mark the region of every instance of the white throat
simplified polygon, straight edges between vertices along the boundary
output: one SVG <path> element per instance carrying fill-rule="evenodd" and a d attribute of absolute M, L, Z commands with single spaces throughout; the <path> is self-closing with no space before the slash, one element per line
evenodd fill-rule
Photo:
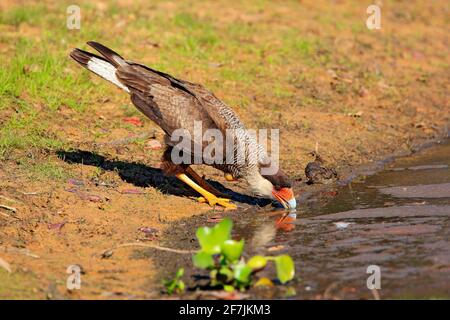
<path fill-rule="evenodd" d="M 249 185 L 251 190 L 255 195 L 269 198 L 273 198 L 272 192 L 273 188 L 273 186 L 271 182 L 263 177 L 258 171 L 254 171 L 246 176 L 246 180 Z"/>

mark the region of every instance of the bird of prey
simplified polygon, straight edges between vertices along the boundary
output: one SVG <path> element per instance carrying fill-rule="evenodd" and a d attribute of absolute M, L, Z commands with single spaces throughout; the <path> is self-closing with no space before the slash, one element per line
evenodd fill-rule
<path fill-rule="evenodd" d="M 316 152 L 313 151 L 308 153 L 308 155 L 313 157 L 314 161 L 308 163 L 305 169 L 305 174 L 307 178 L 307 183 L 310 184 L 318 183 L 327 184 L 333 181 L 337 178 L 337 172 L 332 168 L 328 168 L 324 166 L 324 161 L 320 155 Z"/>
<path fill-rule="evenodd" d="M 174 175 L 192 188 L 202 196 L 198 199 L 212 206 L 218 205 L 228 208 L 236 208 L 227 195 L 223 194 L 204 181 L 192 168 L 190 164 L 206 164 L 223 171 L 227 180 L 244 179 L 248 184 L 252 193 L 257 196 L 276 200 L 286 208 L 296 208 L 296 202 L 292 189 L 291 181 L 277 165 L 273 173 L 269 175 L 264 175 L 261 169 L 271 164 L 271 158 L 267 156 L 263 147 L 257 143 L 256 138 L 245 131 L 245 127 L 234 111 L 203 86 L 179 79 L 141 64 L 126 60 L 117 53 L 103 45 L 93 41 L 86 43 L 99 52 L 101 56 L 76 48 L 70 53 L 71 57 L 84 67 L 115 85 L 129 94 L 132 102 L 141 112 L 157 124 L 165 133 L 166 150 L 163 155 L 161 168 L 166 175 Z M 218 130 L 225 135 L 228 129 L 233 129 L 230 139 L 243 144 L 244 148 L 233 150 L 232 157 L 220 162 L 212 162 L 202 156 L 199 161 L 187 163 L 175 163 L 172 158 L 172 151 L 177 145 L 171 140 L 175 130 L 180 129 L 186 130 L 192 138 L 196 120 L 200 121 L 203 129 L 213 129 Z M 222 157 L 226 158 L 225 141 L 222 146 L 224 150 Z M 202 141 L 199 146 L 204 149 L 208 144 Z M 188 153 L 190 149 L 181 149 L 182 154 Z M 197 156 L 191 152 L 188 156 L 193 159 Z M 242 154 L 243 149 L 250 151 Z M 196 141 L 191 141 L 195 148 Z M 262 160 L 250 161 L 255 158 Z"/>

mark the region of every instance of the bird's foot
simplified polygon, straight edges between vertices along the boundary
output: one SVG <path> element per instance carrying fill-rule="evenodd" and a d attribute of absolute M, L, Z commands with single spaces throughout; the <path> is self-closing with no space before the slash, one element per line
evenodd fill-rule
<path fill-rule="evenodd" d="M 225 173 L 224 176 L 226 180 L 232 182 L 232 181 L 236 181 L 236 179 L 229 173 Z"/>
<path fill-rule="evenodd" d="M 225 208 L 230 209 L 236 209 L 237 207 L 233 202 L 232 204 L 231 199 L 217 197 L 213 195 L 205 197 L 202 197 L 204 196 L 198 198 L 197 200 L 202 203 L 206 203 L 207 202 L 210 206 L 214 207 L 215 205 L 219 205 Z"/>

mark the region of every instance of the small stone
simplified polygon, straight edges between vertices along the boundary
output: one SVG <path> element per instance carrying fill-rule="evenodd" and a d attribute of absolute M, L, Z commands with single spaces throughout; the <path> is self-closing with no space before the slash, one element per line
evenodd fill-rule
<path fill-rule="evenodd" d="M 353 223 L 343 222 L 336 222 L 334 223 L 337 228 L 340 229 L 344 229 L 346 228 L 351 224 Z"/>
<path fill-rule="evenodd" d="M 162 148 L 162 147 L 161 143 L 157 140 L 152 140 L 154 139 L 147 141 L 145 145 L 145 149 L 156 150 L 158 150 Z"/>
<path fill-rule="evenodd" d="M 48 224 L 48 229 L 51 230 L 55 230 L 60 231 L 62 227 L 67 223 L 65 222 L 60 222 L 62 223 L 58 223 Z"/>
<path fill-rule="evenodd" d="M 156 235 L 159 231 L 158 229 L 150 227 L 141 227 L 137 229 L 142 232 L 147 236 L 152 236 Z"/>
<path fill-rule="evenodd" d="M 273 246 L 267 249 L 269 252 L 278 251 L 283 249 L 285 247 L 282 245 L 276 245 L 278 246 Z"/>
<path fill-rule="evenodd" d="M 70 179 L 66 182 L 68 182 L 68 184 L 78 186 L 83 186 L 84 184 L 85 183 L 81 180 L 75 179 Z"/>
<path fill-rule="evenodd" d="M 358 93 L 360 97 L 365 97 L 369 95 L 369 92 L 365 87 L 361 87 L 361 88 Z"/>
<path fill-rule="evenodd" d="M 108 251 L 103 252 L 101 256 L 102 259 L 106 259 L 112 256 L 113 255 L 113 251 L 111 250 L 106 250 Z"/>
<path fill-rule="evenodd" d="M 89 201 L 94 202 L 101 202 L 103 201 L 101 197 L 97 195 L 88 195 L 87 198 Z"/>

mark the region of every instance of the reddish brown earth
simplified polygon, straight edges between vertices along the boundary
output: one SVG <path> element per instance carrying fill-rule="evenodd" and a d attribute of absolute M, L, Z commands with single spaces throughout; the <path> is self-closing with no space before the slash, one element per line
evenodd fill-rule
<path fill-rule="evenodd" d="M 116 15 L 104 22 L 102 40 L 117 39 L 116 33 L 122 37 L 115 48 L 132 60 L 139 60 L 149 64 L 160 63 L 180 77 L 205 84 L 234 108 L 248 127 L 281 128 L 281 164 L 293 178 L 304 178 L 303 169 L 308 161 L 307 154 L 318 142 L 320 154 L 339 171 L 384 158 L 388 154 L 410 151 L 424 142 L 447 134 L 449 121 L 448 6 L 443 2 L 387 2 L 383 8 L 383 28 L 377 32 L 365 29 L 365 7 L 357 2 L 335 1 L 332 6 L 326 1 L 309 1 L 229 6 L 224 0 L 188 6 L 164 1 L 147 7 L 144 2 L 131 5 L 129 1 L 119 1 L 119 9 L 141 12 L 142 17 L 172 16 L 185 10 L 198 19 L 211 19 L 219 10 L 222 14 L 211 22 L 220 38 L 231 24 L 238 23 L 255 29 L 236 35 L 244 48 L 258 48 L 257 52 L 233 49 L 219 42 L 212 52 L 217 55 L 222 51 L 237 53 L 231 60 L 218 61 L 224 66 L 197 67 L 195 55 L 178 56 L 177 68 L 157 58 L 172 50 L 168 39 L 177 29 L 161 33 L 159 46 L 137 41 L 151 32 L 132 23 L 140 18 L 134 14 Z M 145 145 L 151 141 L 162 141 L 162 131 L 140 114 L 130 114 L 128 96 L 104 84 L 99 92 L 87 91 L 83 93 L 93 97 L 87 111 L 80 112 L 62 104 L 54 112 L 25 90 L 19 98 L 31 103 L 38 114 L 35 123 L 49 123 L 44 134 L 64 142 L 61 148 L 44 148 L 31 145 L 9 149 L 0 161 L 0 204 L 16 210 L 0 209 L 0 257 L 10 265 L 11 273 L 0 267 L 0 298 L 68 299 L 149 298 L 160 297 L 161 281 L 153 259 L 135 259 L 139 248 L 126 247 L 115 250 L 111 257 L 101 258 L 104 250 L 129 242 L 164 245 L 164 238 L 173 221 L 201 214 L 218 215 L 209 206 L 195 202 L 195 195 L 173 179 L 164 178 L 158 169 L 162 150 L 153 150 Z M 44 26 L 23 22 L 17 27 L 0 23 L 0 32 L 6 40 L 0 43 L 0 59 L 6 61 L 14 56 L 16 39 L 25 38 L 41 43 Z M 305 49 L 313 58 L 285 51 L 283 31 L 296 32 L 295 39 L 303 37 L 323 42 L 321 49 Z M 84 271 L 81 290 L 68 291 L 65 286 L 67 266 L 79 263 Z M 228 78 L 219 72 L 237 69 L 245 75 L 244 67 L 257 58 L 262 71 L 256 70 L 257 75 L 248 79 Z M 199 170 L 209 178 L 237 191 L 245 191 L 244 182 L 227 182 L 219 172 L 207 168 Z M 90 39 L 80 35 L 77 39 L 66 37 L 63 45 L 50 42 L 50 50 L 68 50 Z M 15 113 L 16 106 L 12 104 L 0 110 L 0 125 L 4 125 Z M 69 61 L 66 68 L 71 75 L 86 72 Z M 13 0 L 2 3 L 2 11 L 6 12 L 17 5 Z M 96 10 L 104 13 L 109 4 L 102 1 Z M 94 89 L 103 81 L 89 76 Z M 149 236 L 139 229 L 144 227 L 156 229 Z M 122 20 L 128 25 L 123 33 L 117 25 Z M 137 117 L 140 123 L 123 121 L 128 117 Z M 48 3 L 49 11 L 58 14 L 56 7 Z M 391 232 L 409 232 L 392 228 Z M 27 129 L 17 128 L 16 135 Z M 331 60 L 323 64 L 321 57 Z"/>

